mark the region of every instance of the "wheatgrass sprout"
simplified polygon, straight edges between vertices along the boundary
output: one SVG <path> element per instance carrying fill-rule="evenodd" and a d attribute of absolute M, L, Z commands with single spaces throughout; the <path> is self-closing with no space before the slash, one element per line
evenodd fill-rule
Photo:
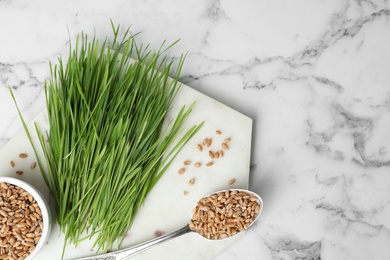
<path fill-rule="evenodd" d="M 180 86 L 178 81 L 184 59 L 183 55 L 174 70 L 174 60 L 168 60 L 163 54 L 165 50 L 150 51 L 145 47 L 136 45 L 134 38 L 127 29 L 122 40 L 118 39 L 119 26 L 113 27 L 114 38 L 111 45 L 106 39 L 102 44 L 95 37 L 91 40 L 83 34 L 76 38 L 75 49 L 71 45 L 66 65 L 60 58 L 57 65 L 50 65 L 51 78 L 44 85 L 50 129 L 50 133 L 42 133 L 36 126 L 47 165 L 47 170 L 39 163 L 45 180 L 55 198 L 58 222 L 67 242 L 77 245 L 81 241 L 96 235 L 95 248 L 104 251 L 111 250 L 115 242 L 120 243 L 131 226 L 139 208 L 143 205 L 145 198 L 181 149 L 203 124 L 195 125 L 184 132 L 183 123 L 189 115 L 194 104 L 182 108 L 173 121 L 163 130 L 163 122 Z M 168 77 L 174 71 L 173 79 Z"/>

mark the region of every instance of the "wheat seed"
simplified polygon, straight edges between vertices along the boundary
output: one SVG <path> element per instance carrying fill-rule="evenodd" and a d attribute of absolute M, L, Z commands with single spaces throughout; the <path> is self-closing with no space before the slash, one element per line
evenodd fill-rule
<path fill-rule="evenodd" d="M 222 143 L 221 145 L 224 150 L 228 150 L 229 148 L 229 147 L 226 143 Z"/>
<path fill-rule="evenodd" d="M 20 153 L 19 156 L 21 158 L 26 158 L 29 156 L 25 153 Z"/>
<path fill-rule="evenodd" d="M 32 162 L 34 163 L 31 163 L 30 168 L 31 169 L 35 169 L 36 167 L 36 162 Z"/>
<path fill-rule="evenodd" d="M 185 172 L 185 168 L 181 168 L 178 172 L 179 175 L 181 175 Z"/>
<path fill-rule="evenodd" d="M 233 178 L 229 180 L 228 183 L 230 185 L 234 184 L 236 182 L 236 178 Z"/>

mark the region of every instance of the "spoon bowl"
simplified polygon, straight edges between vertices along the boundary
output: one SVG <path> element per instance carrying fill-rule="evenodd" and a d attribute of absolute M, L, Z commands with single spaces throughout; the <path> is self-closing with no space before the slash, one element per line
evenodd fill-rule
<path fill-rule="evenodd" d="M 196 232 L 208 240 L 219 240 L 226 239 L 246 230 L 255 223 L 262 211 L 263 207 L 263 202 L 259 195 L 251 191 L 240 189 L 230 189 L 214 192 L 209 194 L 198 201 L 196 207 L 194 208 L 191 220 L 189 224 L 190 229 Z"/>
<path fill-rule="evenodd" d="M 205 239 L 213 241 L 227 239 L 245 231 L 254 224 L 261 214 L 263 207 L 263 202 L 260 196 L 253 192 L 243 189 L 227 189 L 214 192 L 200 199 L 195 206 L 193 212 L 191 219 L 183 228 L 171 233 L 128 248 L 113 252 L 76 259 L 78 260 L 122 260 L 134 255 L 147 249 L 190 232 L 196 232 Z M 210 223 L 213 225 L 208 225 Z"/>

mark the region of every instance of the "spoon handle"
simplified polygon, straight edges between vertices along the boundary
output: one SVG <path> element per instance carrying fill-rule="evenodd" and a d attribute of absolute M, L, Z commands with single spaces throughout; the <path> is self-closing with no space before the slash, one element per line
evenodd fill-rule
<path fill-rule="evenodd" d="M 75 259 L 76 260 L 122 260 L 134 255 L 149 248 L 169 240 L 190 232 L 191 230 L 187 224 L 186 226 L 176 231 L 163 236 L 161 236 L 138 245 L 117 251 L 93 256 Z"/>

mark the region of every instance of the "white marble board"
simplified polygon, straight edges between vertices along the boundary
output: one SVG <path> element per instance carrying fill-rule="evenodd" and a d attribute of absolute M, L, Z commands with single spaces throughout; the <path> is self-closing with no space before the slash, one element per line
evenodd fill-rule
<path fill-rule="evenodd" d="M 183 149 L 149 195 L 134 222 L 133 226 L 126 236 L 121 248 L 131 246 L 151 239 L 159 235 L 175 231 L 188 223 L 194 206 L 199 198 L 211 192 L 227 188 L 248 188 L 250 160 L 252 125 L 252 120 L 246 116 L 211 98 L 185 85 L 182 85 L 167 117 L 167 121 L 175 116 L 181 107 L 196 102 L 192 112 L 184 124 L 185 129 L 205 121 L 204 125 Z M 18 134 L 0 150 L 0 175 L 18 178 L 29 182 L 41 191 L 49 202 L 54 212 L 53 201 L 40 173 L 38 168 L 30 169 L 31 163 L 36 161 L 36 157 L 24 131 Z M 190 233 L 170 241 L 134 256 L 132 259 L 157 259 L 162 256 L 166 259 L 209 259 L 236 241 L 240 236 L 221 241 L 207 241 L 194 233 Z M 53 260 L 60 259 L 64 242 L 64 236 L 60 233 L 58 225 L 54 224 L 49 240 L 35 259 L 46 259 L 49 255 Z M 92 241 L 86 241 L 76 247 L 67 244 L 64 259 L 71 259 L 95 254 L 92 248 Z M 224 157 L 214 160 L 214 165 L 206 168 L 205 164 L 211 160 L 208 154 L 208 150 L 221 150 L 221 143 L 226 138 L 231 138 L 229 149 L 224 151 Z M 34 141 L 39 147 L 33 124 L 35 121 L 41 130 L 48 129 L 46 111 L 42 111 L 29 125 Z M 206 138 L 212 138 L 213 142 L 210 148 L 205 147 L 202 152 L 197 149 L 197 144 L 202 142 Z M 193 164 L 185 166 L 186 170 L 181 176 L 177 173 L 185 160 L 190 160 Z M 22 152 L 30 155 L 24 159 L 17 157 Z M 203 165 L 198 169 L 192 165 L 198 161 Z M 229 186 L 228 181 L 236 177 L 236 182 Z M 195 184 L 191 186 L 188 181 L 195 177 Z M 23 170 L 23 175 L 16 175 L 17 170 Z M 14 168 L 10 164 L 11 160 L 15 162 Z M 216 130 L 221 130 L 221 135 L 216 134 Z M 42 151 L 38 150 L 41 158 Z"/>

